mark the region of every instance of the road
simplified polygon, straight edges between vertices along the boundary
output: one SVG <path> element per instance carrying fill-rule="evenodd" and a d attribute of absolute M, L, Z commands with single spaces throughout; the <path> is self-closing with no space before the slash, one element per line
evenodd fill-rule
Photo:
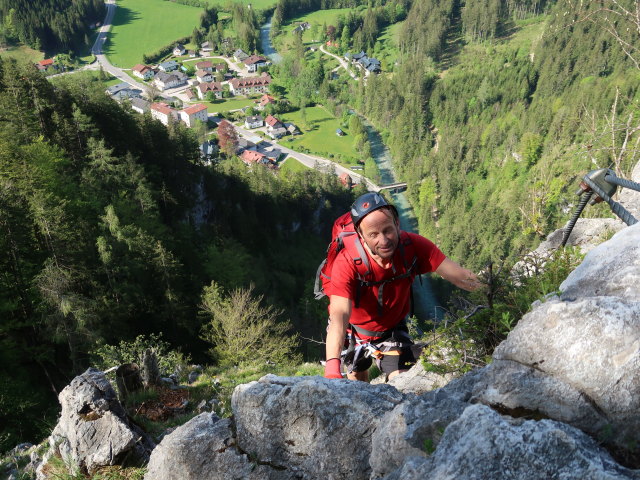
<path fill-rule="evenodd" d="M 327 51 L 324 47 L 324 45 L 320 45 L 320 50 L 324 53 L 338 60 L 340 64 L 349 74 L 353 79 L 358 80 L 359 80 L 358 76 L 354 73 L 352 71 L 349 67 L 349 65 L 347 61 L 341 57 L 331 53 Z"/>

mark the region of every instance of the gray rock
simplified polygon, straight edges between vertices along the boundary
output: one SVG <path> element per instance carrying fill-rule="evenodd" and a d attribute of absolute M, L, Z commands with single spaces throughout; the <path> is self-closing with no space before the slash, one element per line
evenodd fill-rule
<path fill-rule="evenodd" d="M 205 400 L 201 400 L 201 401 L 197 406 L 196 408 L 199 413 L 203 413 L 209 410 L 209 405 L 207 401 Z"/>
<path fill-rule="evenodd" d="M 634 217 L 640 221 L 640 192 L 629 189 L 623 189 L 619 194 L 618 200 Z M 632 172 L 631 176 L 631 180 L 640 183 L 640 162 L 638 162 Z"/>
<path fill-rule="evenodd" d="M 196 371 L 193 371 L 188 374 L 188 382 L 189 384 L 193 383 L 200 377 L 200 373 Z"/>
<path fill-rule="evenodd" d="M 639 479 L 640 474 L 620 466 L 588 436 L 576 429 L 562 423 L 549 420 L 535 421 L 520 420 L 501 416 L 486 406 L 472 405 L 465 410 L 459 419 L 449 425 L 434 453 L 429 458 L 408 457 L 403 466 L 387 476 L 385 480 L 415 480 L 429 478 L 443 480 L 536 480 L 545 479 L 608 480 Z"/>
<path fill-rule="evenodd" d="M 113 465 L 141 464 L 146 462 L 154 445 L 151 439 L 136 426 L 130 423 L 123 408 L 116 398 L 116 394 L 111 385 L 102 372 L 91 368 L 76 378 L 60 392 L 59 399 L 62 409 L 60 419 L 49 439 L 50 451 L 59 453 L 70 469 L 79 468 L 84 472 L 92 472 L 99 467 Z"/>
<path fill-rule="evenodd" d="M 568 423 L 585 431 L 599 432 L 608 424 L 608 420 L 594 404 L 588 396 L 568 383 L 537 369 L 509 360 L 495 359 L 485 370 L 485 374 L 474 387 L 474 393 L 471 402 L 479 402 L 497 408 L 500 412 L 516 416 L 524 416 L 532 418 L 550 418 Z"/>
<path fill-rule="evenodd" d="M 494 352 L 495 365 L 491 366 L 483 384 L 474 388 L 474 400 L 500 408 L 524 410 L 566 422 L 623 449 L 637 448 L 640 436 L 640 347 L 640 224 L 624 229 L 607 242 L 588 253 L 584 261 L 561 285 L 563 293 L 535 306 L 533 310 L 523 317 L 508 337 Z"/>
<path fill-rule="evenodd" d="M 596 296 L 612 296 L 632 302 L 638 302 L 640 298 L 640 222 L 619 232 L 610 240 L 591 251 L 584 260 L 567 278 L 560 286 L 563 300 L 570 301 L 581 297 Z"/>
<path fill-rule="evenodd" d="M 384 416 L 372 436 L 372 450 L 370 460 L 372 472 L 371 478 L 378 478 L 393 471 L 404 463 L 406 457 L 411 456 L 425 457 L 436 448 L 446 427 L 460 416 L 465 409 L 473 387 L 478 378 L 482 376 L 482 371 L 477 371 L 440 389 L 429 392 L 419 397 L 411 396 Z"/>
<path fill-rule="evenodd" d="M 144 480 L 281 480 L 294 478 L 287 472 L 271 468 L 265 465 L 258 465 L 237 450 L 229 419 L 220 419 L 212 413 L 203 413 L 181 426 L 165 437 L 152 453 Z"/>
<path fill-rule="evenodd" d="M 527 314 L 494 353 L 494 359 L 521 364 L 526 368 L 501 370 L 507 363 L 501 362 L 494 367 L 494 382 L 487 381 L 482 392 L 479 387 L 474 394 L 485 403 L 541 411 L 551 418 L 566 421 L 593 434 L 599 434 L 605 420 L 610 425 L 615 441 L 624 446 L 630 440 L 640 440 L 640 418 L 637 414 L 640 404 L 640 303 L 626 303 L 615 297 L 582 298 L 573 302 L 564 302 L 556 297 Z M 537 370 L 539 374 L 527 372 L 527 368 Z M 514 382 L 510 383 L 506 375 L 510 375 Z"/>
<path fill-rule="evenodd" d="M 395 389 L 386 385 L 375 386 L 360 382 L 344 380 L 330 380 L 319 377 L 302 377 L 286 378 L 267 375 L 258 381 L 236 387 L 231 397 L 239 448 L 255 456 L 260 461 L 301 474 L 305 478 L 342 479 L 367 479 L 370 474 L 369 458 L 371 450 L 371 436 L 382 416 L 401 402 L 404 396 Z"/>
<path fill-rule="evenodd" d="M 160 385 L 168 388 L 172 388 L 176 386 L 177 382 L 171 377 L 161 377 L 159 380 Z"/>
<path fill-rule="evenodd" d="M 452 374 L 445 374 L 443 375 L 432 372 L 425 371 L 422 362 L 418 361 L 409 371 L 397 375 L 393 377 L 386 383 L 394 387 L 404 393 L 410 393 L 421 394 L 443 387 L 456 377 Z"/>

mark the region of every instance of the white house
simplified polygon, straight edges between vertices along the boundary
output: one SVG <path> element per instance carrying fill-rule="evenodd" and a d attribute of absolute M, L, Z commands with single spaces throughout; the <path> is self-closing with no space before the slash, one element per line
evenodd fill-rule
<path fill-rule="evenodd" d="M 252 55 L 244 60 L 243 63 L 247 66 L 248 72 L 253 73 L 251 72 L 256 72 L 259 68 L 263 66 L 267 66 L 269 63 L 266 58 L 258 55 Z"/>
<path fill-rule="evenodd" d="M 265 71 L 260 77 L 233 78 L 229 82 L 230 88 L 233 95 L 247 95 L 255 93 L 266 93 L 268 87 L 272 80 L 269 74 L 268 75 Z"/>
<path fill-rule="evenodd" d="M 136 64 L 132 69 L 133 75 L 138 77 L 144 80 L 147 80 L 153 78 L 155 73 L 151 67 L 140 64 Z"/>
<path fill-rule="evenodd" d="M 176 45 L 173 50 L 173 53 L 175 56 L 184 55 L 186 51 L 185 47 L 181 44 L 176 44 Z"/>
<path fill-rule="evenodd" d="M 214 80 L 214 78 L 213 74 L 209 71 L 202 70 L 198 70 L 194 73 L 198 81 L 202 83 L 205 82 L 210 82 Z"/>
<path fill-rule="evenodd" d="M 205 60 L 206 61 L 201 61 L 196 63 L 195 66 L 196 70 L 202 70 L 208 72 L 213 72 L 213 64 L 211 61 Z"/>
<path fill-rule="evenodd" d="M 187 84 L 187 77 L 182 72 L 178 72 L 170 74 L 164 72 L 160 72 L 155 76 L 154 83 L 155 85 L 162 90 L 173 88 L 183 85 Z"/>
<path fill-rule="evenodd" d="M 214 92 L 215 98 L 219 99 L 223 97 L 223 88 L 221 83 L 217 82 L 211 82 L 209 83 L 202 83 L 197 86 L 197 91 L 198 97 L 202 100 L 204 100 L 208 92 Z"/>
<path fill-rule="evenodd" d="M 200 104 L 196 104 L 188 107 L 180 111 L 180 117 L 183 122 L 190 128 L 196 125 L 195 124 L 196 120 L 200 120 L 204 123 L 206 123 L 208 119 L 208 113 L 206 105 Z"/>
<path fill-rule="evenodd" d="M 256 116 L 249 116 L 245 118 L 245 128 L 250 129 L 261 127 L 264 125 L 264 121 L 262 117 L 258 115 L 254 115 Z"/>
<path fill-rule="evenodd" d="M 246 59 L 249 58 L 249 55 L 245 53 L 242 49 L 237 49 L 233 54 L 234 59 L 238 62 L 242 62 Z"/>
<path fill-rule="evenodd" d="M 168 125 L 171 118 L 175 119 L 178 113 L 165 103 L 151 103 L 150 108 L 151 114 L 153 118 L 158 120 L 165 125 Z"/>
<path fill-rule="evenodd" d="M 166 72 L 170 72 L 174 70 L 178 69 L 179 65 L 175 60 L 169 60 L 171 61 L 164 62 L 159 64 L 158 67 L 161 71 Z"/>
<path fill-rule="evenodd" d="M 143 114 L 150 111 L 150 102 L 147 101 L 141 98 L 135 97 L 137 98 L 132 98 L 130 101 L 132 109 L 137 112 Z"/>

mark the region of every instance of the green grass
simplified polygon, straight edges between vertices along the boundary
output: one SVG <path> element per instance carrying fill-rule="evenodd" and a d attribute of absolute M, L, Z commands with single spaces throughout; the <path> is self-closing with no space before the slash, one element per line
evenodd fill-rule
<path fill-rule="evenodd" d="M 105 46 L 104 50 L 112 64 L 124 68 L 132 68 L 135 64 L 142 63 L 143 54 L 153 52 L 179 38 L 189 36 L 199 21 L 201 9 L 163 0 L 119 0 L 112 28 Z"/>
<path fill-rule="evenodd" d="M 296 150 L 305 149 L 312 153 L 328 158 L 332 158 L 340 163 L 347 165 L 354 164 L 359 157 L 353 145 L 355 139 L 348 133 L 348 129 L 342 126 L 340 119 L 333 116 L 323 107 L 317 106 L 305 108 L 306 124 L 303 120 L 300 110 L 277 116 L 280 121 L 295 123 L 301 131 L 302 135 L 291 137 L 281 141 L 282 145 Z M 337 128 L 341 128 L 347 135 L 340 137 L 335 134 Z"/>
<path fill-rule="evenodd" d="M 209 113 L 217 112 L 221 113 L 242 108 L 246 106 L 256 106 L 255 99 L 251 99 L 241 96 L 237 98 L 231 97 L 233 98 L 218 100 L 215 102 L 208 102 L 199 100 L 194 103 L 202 103 L 207 105 Z"/>
<path fill-rule="evenodd" d="M 105 89 L 111 86 L 116 84 L 121 83 L 121 80 L 105 72 L 107 79 L 103 81 L 99 79 L 99 72 L 97 71 L 86 70 L 76 72 L 66 75 L 58 77 L 50 77 L 49 81 L 54 84 L 81 78 L 87 79 L 91 82 L 102 82 Z"/>
<path fill-rule="evenodd" d="M 310 169 L 304 165 L 293 157 L 289 157 L 280 165 L 280 170 L 284 172 L 302 172 Z"/>
<path fill-rule="evenodd" d="M 40 51 L 32 49 L 26 46 L 11 46 L 11 47 L 0 49 L 0 57 L 5 58 L 14 58 L 17 60 L 21 60 L 33 62 L 37 62 L 44 59 L 44 53 Z"/>
<path fill-rule="evenodd" d="M 270 8 L 275 7 L 277 3 L 277 0 L 235 0 L 235 3 L 251 4 L 252 8 L 256 10 L 262 10 Z M 228 0 L 209 0 L 209 4 L 218 6 L 221 9 L 225 9 L 229 3 Z"/>
<path fill-rule="evenodd" d="M 392 67 L 399 57 L 399 38 L 401 29 L 404 22 L 399 22 L 385 28 L 377 40 L 375 51 L 372 53 L 374 57 L 380 60 L 383 65 L 383 70 L 388 71 L 392 70 Z"/>

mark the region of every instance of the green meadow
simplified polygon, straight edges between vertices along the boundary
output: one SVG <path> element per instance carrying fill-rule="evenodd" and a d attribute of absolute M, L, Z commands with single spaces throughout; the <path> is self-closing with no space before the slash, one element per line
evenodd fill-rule
<path fill-rule="evenodd" d="M 34 62 L 34 63 L 44 59 L 44 53 L 40 51 L 34 50 L 26 46 L 13 46 L 0 49 L 0 57 L 5 58 L 14 58 L 17 60 Z"/>
<path fill-rule="evenodd" d="M 292 137 L 288 137 L 279 141 L 284 146 L 298 150 L 305 149 L 310 153 L 327 158 L 331 158 L 342 164 L 353 164 L 358 158 L 358 154 L 354 147 L 354 137 L 348 134 L 348 129 L 341 126 L 341 121 L 330 113 L 323 106 L 305 108 L 304 118 L 301 110 L 280 115 L 276 118 L 282 121 L 295 123 L 303 134 Z M 347 134 L 341 137 L 335 134 L 339 127 Z"/>
<path fill-rule="evenodd" d="M 105 46 L 104 51 L 112 64 L 122 68 L 132 68 L 135 64 L 142 63 L 142 54 L 154 52 L 181 37 L 189 36 L 198 24 L 202 9 L 163 0 L 119 0 L 117 6 L 112 28 Z"/>
<path fill-rule="evenodd" d="M 305 171 L 310 169 L 307 167 L 293 157 L 288 157 L 280 166 L 280 172 L 300 172 Z"/>
<path fill-rule="evenodd" d="M 217 112 L 222 113 L 227 112 L 231 110 L 235 110 L 240 109 L 247 106 L 255 106 L 257 99 L 250 99 L 242 96 L 236 97 L 238 98 L 232 97 L 227 99 L 217 100 L 215 102 L 199 101 L 195 102 L 207 105 L 209 113 Z"/>

